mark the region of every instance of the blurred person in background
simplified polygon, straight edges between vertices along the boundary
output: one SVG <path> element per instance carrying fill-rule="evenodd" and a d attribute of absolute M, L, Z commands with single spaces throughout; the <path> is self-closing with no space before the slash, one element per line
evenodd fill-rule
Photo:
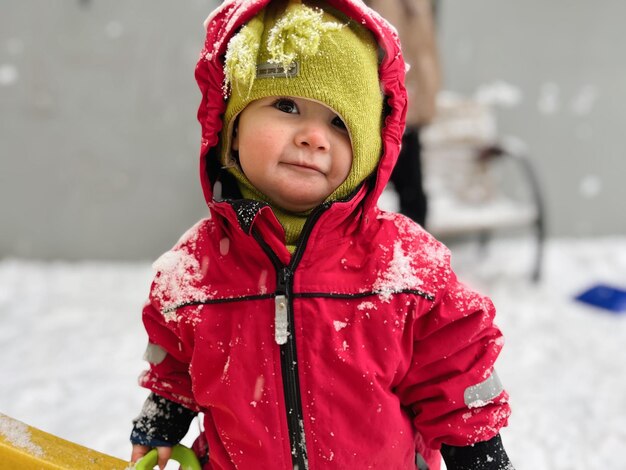
<path fill-rule="evenodd" d="M 398 161 L 390 178 L 399 196 L 399 211 L 424 227 L 427 210 L 427 196 L 424 191 L 422 175 L 420 129 L 432 120 L 436 111 L 436 96 L 441 84 L 441 75 L 438 57 L 433 16 L 433 5 L 431 0 L 365 0 L 366 4 L 375 10 L 396 27 L 400 38 L 404 58 L 409 67 L 406 76 L 406 83 L 409 105 L 406 120 L 406 128 Z"/>

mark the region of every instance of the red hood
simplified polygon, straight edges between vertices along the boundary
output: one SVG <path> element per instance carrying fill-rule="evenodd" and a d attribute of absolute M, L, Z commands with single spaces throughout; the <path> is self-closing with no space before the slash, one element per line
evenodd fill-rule
<path fill-rule="evenodd" d="M 229 40 L 242 24 L 246 23 L 271 1 L 269 0 L 227 0 L 207 18 L 205 24 L 207 31 L 205 44 L 196 67 L 195 75 L 202 94 L 202 100 L 198 110 L 198 119 L 202 128 L 202 138 L 200 156 L 200 177 L 206 201 L 210 203 L 213 199 L 213 189 L 206 169 L 219 167 L 219 165 L 209 165 L 208 159 L 218 158 L 218 152 L 211 152 L 218 144 L 222 124 L 221 117 L 226 107 L 223 92 L 224 75 L 223 70 L 224 57 Z M 379 71 L 381 87 L 390 110 L 384 122 L 382 131 L 383 153 L 377 172 L 376 183 L 365 199 L 366 210 L 374 206 L 388 181 L 398 156 L 405 120 L 407 98 L 404 86 L 405 67 L 396 30 L 389 23 L 359 0 L 327 0 L 328 4 L 371 30 L 384 54 Z M 210 175 L 213 180 L 216 175 Z"/>

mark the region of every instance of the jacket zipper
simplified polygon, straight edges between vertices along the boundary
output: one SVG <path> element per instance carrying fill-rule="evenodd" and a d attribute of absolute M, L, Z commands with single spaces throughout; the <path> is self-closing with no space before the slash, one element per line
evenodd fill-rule
<path fill-rule="evenodd" d="M 264 250 L 272 262 L 277 272 L 277 284 L 275 302 L 275 338 L 280 347 L 282 379 L 290 441 L 293 470 L 309 470 L 307 454 L 299 379 L 297 353 L 295 335 L 295 318 L 293 310 L 293 274 L 301 258 L 313 226 L 317 220 L 331 204 L 323 204 L 310 215 L 303 228 L 301 238 L 289 265 L 285 266 L 262 238 L 257 231 L 253 230 L 253 236 Z"/>
<path fill-rule="evenodd" d="M 293 468 L 308 470 L 308 464 L 300 390 L 297 354 L 294 331 L 294 317 L 290 283 L 291 283 L 292 271 L 287 267 L 283 267 L 279 272 L 279 279 L 284 282 L 284 297 L 287 321 L 285 342 L 280 345 L 281 367 L 288 424 Z"/>

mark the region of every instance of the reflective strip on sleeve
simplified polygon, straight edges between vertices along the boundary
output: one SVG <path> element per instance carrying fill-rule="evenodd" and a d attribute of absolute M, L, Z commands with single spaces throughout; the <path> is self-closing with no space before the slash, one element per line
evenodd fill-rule
<path fill-rule="evenodd" d="M 464 403 L 470 408 L 474 408 L 483 406 L 489 403 L 503 392 L 503 387 L 498 377 L 497 373 L 494 371 L 487 379 L 480 383 L 469 387 L 464 392 Z"/>
<path fill-rule="evenodd" d="M 143 359 L 152 364 L 157 365 L 161 363 L 165 358 L 167 356 L 167 352 L 163 348 L 156 344 L 148 343 L 146 350 L 144 354 Z"/>

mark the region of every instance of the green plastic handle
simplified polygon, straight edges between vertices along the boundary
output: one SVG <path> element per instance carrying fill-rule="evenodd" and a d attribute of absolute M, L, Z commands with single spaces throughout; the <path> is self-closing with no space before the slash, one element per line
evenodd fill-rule
<path fill-rule="evenodd" d="M 178 444 L 172 448 L 172 454 L 171 459 L 177 461 L 181 466 L 182 470 L 201 470 L 200 464 L 194 452 L 190 449 L 182 445 Z M 157 465 L 158 459 L 157 449 L 152 449 L 143 457 L 135 463 L 134 469 L 139 470 L 152 470 Z"/>

